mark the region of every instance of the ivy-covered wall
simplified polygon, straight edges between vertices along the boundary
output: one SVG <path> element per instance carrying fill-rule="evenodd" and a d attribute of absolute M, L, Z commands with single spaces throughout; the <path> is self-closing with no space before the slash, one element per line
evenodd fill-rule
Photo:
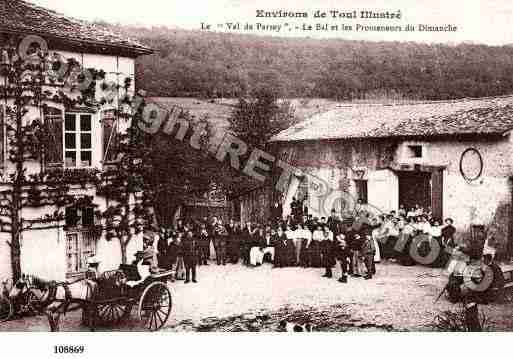
<path fill-rule="evenodd" d="M 24 108 L 28 112 L 22 116 L 23 131 L 27 132 L 21 137 L 28 155 L 23 161 L 24 176 L 21 193 L 21 259 L 22 271 L 42 276 L 47 279 L 63 280 L 66 275 L 66 247 L 64 211 L 66 206 L 75 206 L 84 201 L 95 207 L 95 221 L 101 227 L 97 233 L 97 254 L 103 261 L 103 270 L 116 269 L 121 261 L 120 243 L 115 237 L 131 233 L 132 237 L 125 251 L 127 260 L 131 262 L 134 253 L 142 248 L 142 235 L 144 211 L 143 199 L 129 196 L 126 203 L 130 213 L 115 227 L 109 220 L 123 218 L 123 213 L 113 213 L 106 208 L 119 202 L 118 193 L 124 187 L 124 183 L 106 186 L 102 182 L 104 172 L 103 163 L 106 136 L 102 112 L 115 110 L 119 115 L 116 132 L 121 135 L 127 131 L 130 121 L 120 113 L 130 113 L 130 102 L 134 93 L 135 60 L 130 58 L 58 51 L 60 64 L 74 65 L 87 70 L 93 80 L 89 88 L 81 90 L 64 84 L 64 80 L 46 77 L 44 82 L 39 82 L 25 93 L 33 98 Z M 10 69 L 17 65 L 9 56 L 9 45 L 0 44 L 2 62 L 0 76 L 2 121 L 8 131 L 2 132 L 3 153 L 0 176 L 0 280 L 14 275 L 11 271 L 11 252 L 7 241 L 12 242 L 11 205 L 13 190 L 13 174 L 17 171 L 13 141 L 20 141 L 16 136 L 15 113 L 7 111 L 15 105 L 15 87 L 6 79 Z M 64 169 L 63 122 L 51 139 L 44 114 L 47 108 L 54 108 L 61 111 L 63 120 L 66 112 L 72 111 L 92 114 L 92 168 Z M 48 150 L 53 145 L 59 154 L 56 170 L 44 161 L 48 158 Z M 56 58 L 51 49 L 43 61 Z"/>

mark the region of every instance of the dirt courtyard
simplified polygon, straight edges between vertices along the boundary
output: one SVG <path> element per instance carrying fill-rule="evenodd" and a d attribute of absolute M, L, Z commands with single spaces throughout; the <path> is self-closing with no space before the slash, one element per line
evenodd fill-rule
<path fill-rule="evenodd" d="M 274 269 L 269 265 L 253 268 L 230 264 L 222 267 L 212 264 L 198 268 L 198 283 L 185 284 L 182 280 L 169 284 L 173 297 L 173 311 L 163 331 L 276 331 L 281 320 L 293 321 L 301 324 L 310 323 L 316 331 L 331 331 L 361 330 L 370 331 L 422 331 L 433 330 L 431 325 L 435 316 L 444 310 L 457 310 L 458 306 L 450 303 L 443 297 L 435 304 L 435 299 L 447 281 L 443 269 L 435 269 L 419 266 L 405 267 L 389 262 L 377 263 L 377 275 L 371 280 L 351 277 L 346 285 L 336 281 L 340 274 L 338 267 L 334 272 L 334 279 L 322 278 L 323 269 L 288 268 Z M 480 306 L 480 310 L 487 318 L 487 330 L 513 330 L 513 303 Z M 0 325 L 0 331 L 48 331 L 48 324 L 45 316 L 17 319 Z M 85 331 L 80 322 L 80 313 L 69 313 L 62 319 L 61 331 Z M 132 331 L 139 330 L 135 319 L 106 330 Z"/>

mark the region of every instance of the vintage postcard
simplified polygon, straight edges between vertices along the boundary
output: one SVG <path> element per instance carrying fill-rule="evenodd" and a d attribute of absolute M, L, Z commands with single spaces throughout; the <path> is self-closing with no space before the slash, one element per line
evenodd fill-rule
<path fill-rule="evenodd" d="M 510 0 L 480 1 L 341 0 L 337 1 L 133 0 L 0 0 L 0 337 L 11 332 L 324 332 L 506 332 L 513 330 L 513 31 L 513 5 Z M 48 355 L 83 354 L 87 347 L 59 342 Z"/>

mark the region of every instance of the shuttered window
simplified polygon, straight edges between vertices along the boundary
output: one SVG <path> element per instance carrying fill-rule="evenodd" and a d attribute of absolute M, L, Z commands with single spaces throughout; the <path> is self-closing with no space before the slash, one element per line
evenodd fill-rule
<path fill-rule="evenodd" d="M 103 159 L 104 163 L 115 161 L 117 157 L 117 148 L 119 144 L 119 133 L 117 117 L 115 111 L 115 110 L 102 111 L 103 140 Z"/>
<path fill-rule="evenodd" d="M 5 122 L 4 120 L 5 116 L 4 111 L 4 107 L 0 105 L 0 164 L 1 168 L 5 168 L 5 157 L 4 153 L 5 135 L 4 137 L 5 132 L 4 130 L 5 126 Z"/>
<path fill-rule="evenodd" d="M 63 130 L 63 113 L 58 109 L 50 107 L 45 107 L 44 111 L 45 135 L 45 162 L 47 167 L 62 167 L 63 163 L 63 146 L 62 142 Z"/>

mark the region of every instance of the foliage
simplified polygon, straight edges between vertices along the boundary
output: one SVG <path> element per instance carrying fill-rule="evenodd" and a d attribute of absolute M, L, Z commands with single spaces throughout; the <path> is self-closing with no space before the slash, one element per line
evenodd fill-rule
<path fill-rule="evenodd" d="M 449 45 L 406 42 L 368 42 L 333 39 L 285 38 L 179 30 L 162 27 L 110 26 L 114 29 L 140 41 L 155 49 L 155 54 L 139 58 L 137 67 L 138 81 L 152 96 L 192 97 L 227 97 L 236 98 L 246 96 L 255 88 L 265 87 L 278 89 L 281 97 L 295 98 L 300 97 L 327 98 L 340 100 L 363 99 L 375 99 L 381 97 L 438 100 L 459 98 L 503 95 L 513 92 L 513 47 L 470 44 Z"/>
<path fill-rule="evenodd" d="M 230 130 L 240 139 L 251 147 L 256 148 L 265 149 L 268 142 L 274 135 L 287 128 L 294 122 L 294 111 L 288 102 L 278 103 L 278 93 L 274 90 L 266 88 L 261 88 L 256 91 L 252 97 L 248 98 L 241 98 L 231 114 L 230 121 Z"/>
<path fill-rule="evenodd" d="M 209 151 L 210 141 L 213 135 L 211 126 L 207 117 L 197 118 L 186 111 L 181 110 L 178 118 L 185 119 L 189 125 L 189 129 L 183 139 L 176 139 L 176 129 L 170 133 L 162 131 L 153 136 L 146 136 L 145 147 L 148 151 L 145 162 L 151 169 L 151 174 L 145 181 L 151 188 L 159 221 L 167 224 L 171 223 L 173 214 L 178 206 L 185 204 L 194 195 L 202 194 L 208 190 L 212 183 L 221 183 L 225 180 L 222 165 L 214 159 Z M 191 140 L 195 135 L 195 131 L 199 132 L 198 146 L 191 146 Z"/>
<path fill-rule="evenodd" d="M 122 135 L 117 150 L 118 158 L 112 169 L 104 171 L 84 169 L 60 169 L 47 168 L 44 163 L 51 141 L 50 130 L 44 119 L 37 116 L 44 113 L 49 105 L 62 107 L 66 110 L 79 106 L 84 106 L 97 110 L 106 103 L 114 104 L 117 121 L 130 121 L 133 115 L 131 109 L 132 99 L 129 93 L 131 79 L 125 79 L 121 85 L 114 86 L 105 82 L 98 84 L 98 80 L 105 80 L 104 70 L 88 69 L 84 70 L 75 59 L 64 59 L 58 54 L 43 53 L 39 48 L 32 48 L 32 57 L 28 60 L 18 56 L 16 46 L 12 46 L 20 39 L 13 38 L 0 49 L 1 58 L 0 71 L 3 83 L 0 87 L 0 99 L 5 100 L 8 158 L 12 166 L 8 166 L 6 189 L 0 195 L 2 211 L 8 219 L 0 221 L 0 230 L 11 234 L 10 245 L 13 276 L 15 281 L 21 276 L 21 232 L 35 228 L 65 228 L 63 208 L 77 209 L 98 207 L 91 196 L 77 196 L 70 193 L 71 186 L 78 183 L 84 190 L 89 185 L 100 195 L 105 195 L 111 206 L 120 210 L 120 218 L 108 218 L 109 209 L 103 214 L 97 210 L 94 214 L 98 218 L 105 218 L 108 225 L 88 224 L 98 238 L 106 230 L 119 239 L 122 261 L 126 263 L 126 248 L 133 234 L 140 233 L 144 227 L 152 225 L 151 201 L 145 200 L 145 190 L 152 191 L 142 182 L 149 176 L 143 172 L 148 168 L 141 165 L 144 154 L 144 148 L 132 128 L 130 134 Z M 23 209 L 47 206 L 54 207 L 40 218 L 27 219 L 22 217 Z M 134 116 L 141 116 L 142 110 L 140 106 Z M 58 69 L 65 65 L 65 73 L 59 73 Z M 114 103 L 114 98 L 120 98 L 119 102 Z M 135 206 L 137 211 L 131 212 Z"/>

